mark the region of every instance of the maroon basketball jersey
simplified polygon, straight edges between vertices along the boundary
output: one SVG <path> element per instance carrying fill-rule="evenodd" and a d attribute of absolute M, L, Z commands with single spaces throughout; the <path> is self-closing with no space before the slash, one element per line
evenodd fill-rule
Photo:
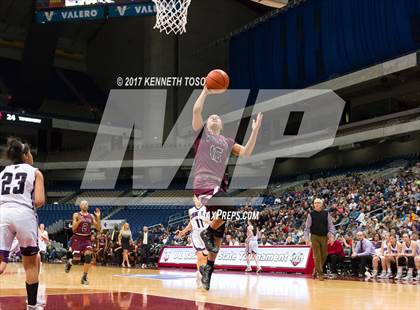
<path fill-rule="evenodd" d="M 78 226 L 74 232 L 76 235 L 85 236 L 90 236 L 91 234 L 91 227 L 93 223 L 93 217 L 91 214 L 87 213 L 88 214 L 82 214 L 80 211 L 79 214 L 80 215 L 82 219 L 81 222 Z"/>
<path fill-rule="evenodd" d="M 101 235 L 98 239 L 98 244 L 100 248 L 104 248 L 105 247 L 107 238 L 106 235 Z"/>
<path fill-rule="evenodd" d="M 222 190 L 227 191 L 227 176 L 225 175 L 226 163 L 230 155 L 232 148 L 235 143 L 234 139 L 224 137 L 223 135 L 212 135 L 205 126 L 201 134 L 194 143 L 195 158 L 193 167 L 194 173 L 193 190 L 195 195 L 207 194 L 209 191 L 213 191 L 215 187 L 219 186 Z"/>

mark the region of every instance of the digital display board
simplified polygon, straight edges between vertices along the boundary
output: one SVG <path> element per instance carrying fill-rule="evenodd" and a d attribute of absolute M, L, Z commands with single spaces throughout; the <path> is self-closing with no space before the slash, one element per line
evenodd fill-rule
<path fill-rule="evenodd" d="M 46 128 L 51 127 L 51 119 L 36 116 L 32 116 L 24 114 L 12 112 L 4 111 L 0 111 L 0 124 L 17 125 L 25 126 L 38 127 Z"/>

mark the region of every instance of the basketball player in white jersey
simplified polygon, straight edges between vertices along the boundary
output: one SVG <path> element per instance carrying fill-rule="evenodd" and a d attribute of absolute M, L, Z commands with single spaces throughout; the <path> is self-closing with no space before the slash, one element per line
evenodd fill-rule
<path fill-rule="evenodd" d="M 416 253 L 416 242 L 412 241 L 407 233 L 403 233 L 403 241 L 401 245 L 398 257 L 398 272 L 395 278 L 397 280 L 401 279 L 407 281 L 413 281 L 414 258 Z M 402 270 L 404 266 L 408 267 L 407 276 L 403 278 L 402 275 Z"/>
<path fill-rule="evenodd" d="M 389 242 L 390 235 L 389 231 L 384 234 L 384 239 L 381 244 L 381 248 L 377 249 L 375 254 L 373 258 L 373 272 L 372 276 L 375 277 L 378 275 L 378 269 L 379 263 L 381 263 L 382 269 L 382 271 L 378 278 L 385 278 L 386 276 L 386 265 L 385 252 L 387 251 L 387 247 Z"/>
<path fill-rule="evenodd" d="M 196 275 L 197 287 L 200 288 L 202 287 L 201 278 L 201 274 L 199 271 L 200 266 L 203 266 L 207 264 L 207 251 L 204 242 L 201 237 L 201 232 L 209 226 L 210 220 L 207 215 L 206 208 L 194 194 L 193 200 L 194 199 L 195 206 L 189 209 L 188 212 L 190 220 L 188 225 L 182 230 L 176 232 L 175 238 L 179 239 L 186 235 L 187 233 L 191 231 L 192 244 L 196 252 L 197 260 L 197 271 Z"/>
<path fill-rule="evenodd" d="M 9 256 L 7 257 L 3 257 L 0 261 L 0 275 L 4 273 L 6 269 L 9 259 L 14 253 L 18 253 L 19 251 L 19 244 L 16 238 L 17 237 L 15 237 L 12 243 L 11 247 L 9 251 Z"/>
<path fill-rule="evenodd" d="M 36 209 L 42 207 L 45 203 L 44 180 L 42 173 L 37 169 L 33 167 L 33 158 L 29 146 L 23 143 L 18 138 L 10 138 L 7 145 L 6 156 L 11 161 L 11 165 L 7 166 L 0 174 L 0 259 L 8 257 L 14 238 L 17 238 L 23 258 L 23 264 L 26 275 L 27 309 L 44 309 L 39 305 L 37 305 L 37 296 L 39 281 L 39 274 L 40 262 L 38 252 L 38 226 Z"/>
<path fill-rule="evenodd" d="M 262 270 L 259 264 L 258 255 L 257 257 L 258 246 L 258 242 L 259 232 L 255 224 L 254 226 L 251 221 L 248 222 L 247 233 L 247 238 L 245 242 L 246 246 L 246 255 L 247 267 L 245 271 L 248 272 L 252 271 L 251 263 L 250 262 L 251 256 L 253 257 L 256 263 L 257 267 L 256 273 L 257 272 L 258 273 Z"/>
<path fill-rule="evenodd" d="M 413 235 L 412 239 L 415 240 L 416 244 L 416 249 L 415 264 L 417 272 L 417 277 L 413 279 L 416 281 L 420 281 L 420 240 L 418 234 L 413 234 Z"/>
<path fill-rule="evenodd" d="M 397 258 L 400 251 L 401 246 L 394 235 L 390 235 L 389 240 L 386 251 L 385 252 L 384 250 L 387 273 L 385 277 L 386 278 L 392 278 L 392 267 L 391 269 L 392 264 L 396 264 L 398 266 Z"/>

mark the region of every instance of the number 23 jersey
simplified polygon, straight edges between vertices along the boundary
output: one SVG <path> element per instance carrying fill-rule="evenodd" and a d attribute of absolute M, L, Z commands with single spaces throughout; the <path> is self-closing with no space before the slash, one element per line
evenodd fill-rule
<path fill-rule="evenodd" d="M 34 198 L 33 196 L 35 184 L 35 174 L 38 169 L 26 164 L 7 165 L 5 168 L 0 174 L 0 207 L 10 204 L 11 205 L 15 205 L 24 206 L 34 210 Z"/>

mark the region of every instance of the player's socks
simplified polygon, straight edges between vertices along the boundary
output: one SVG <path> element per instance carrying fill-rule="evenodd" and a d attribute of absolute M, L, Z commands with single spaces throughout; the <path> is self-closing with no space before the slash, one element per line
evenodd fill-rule
<path fill-rule="evenodd" d="M 212 228 L 209 226 L 207 229 L 202 231 L 200 235 L 205 245 L 206 249 L 210 252 L 217 253 L 219 250 L 217 246 L 216 248 L 215 242 L 214 235 L 216 231 Z"/>
<path fill-rule="evenodd" d="M 72 259 L 68 260 L 65 266 L 65 272 L 68 273 L 70 272 L 72 265 L 72 260 L 70 260 Z"/>
<path fill-rule="evenodd" d="M 202 276 L 201 283 L 202 281 L 203 287 L 207 290 L 209 290 L 210 286 L 211 277 L 214 270 L 214 261 L 208 260 L 206 265 L 202 266 L 200 266 L 200 272 Z"/>
<path fill-rule="evenodd" d="M 196 282 L 197 288 L 201 288 L 202 286 L 202 281 L 201 283 L 202 276 L 200 271 L 197 271 L 196 274 Z"/>
<path fill-rule="evenodd" d="M 28 304 L 30 306 L 34 306 L 38 303 L 37 302 L 38 286 L 39 282 L 31 284 L 26 283 L 26 287 Z"/>

